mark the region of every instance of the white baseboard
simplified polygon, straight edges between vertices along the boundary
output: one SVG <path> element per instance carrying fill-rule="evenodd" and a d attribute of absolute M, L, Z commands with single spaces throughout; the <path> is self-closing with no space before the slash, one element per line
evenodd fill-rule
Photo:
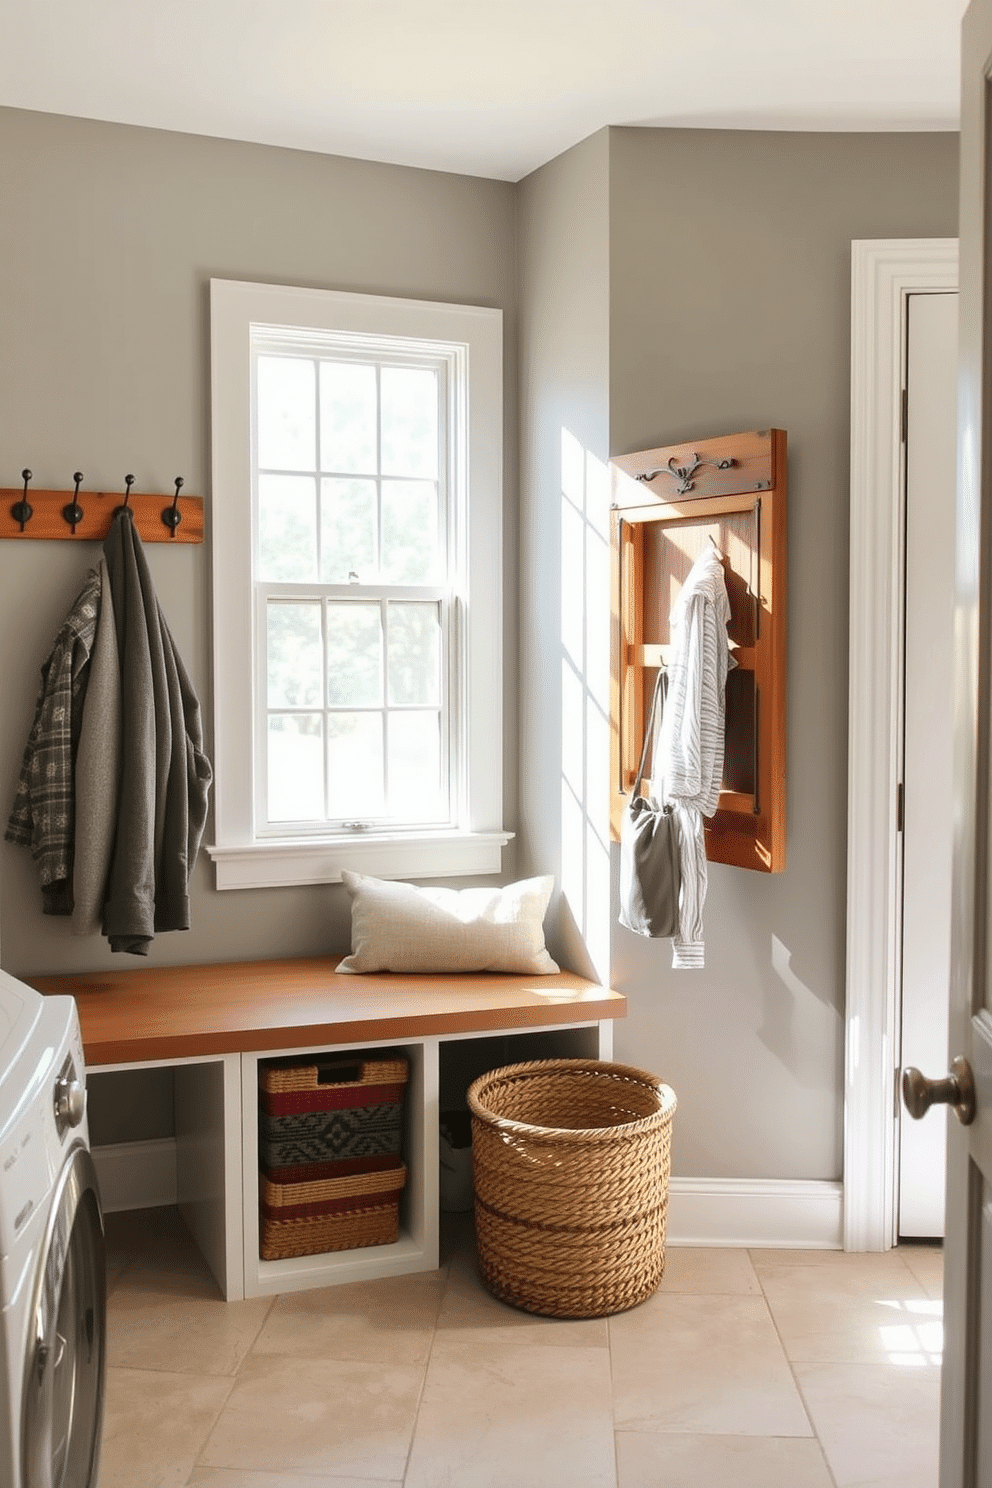
<path fill-rule="evenodd" d="M 673 1246 L 720 1246 L 752 1248 L 843 1249 L 842 1201 L 843 1185 L 838 1181 L 744 1180 L 673 1178 L 670 1182 L 666 1241 Z"/>
<path fill-rule="evenodd" d="M 670 1180 L 667 1243 L 673 1246 L 820 1249 L 843 1249 L 842 1184 L 822 1181 L 746 1180 L 674 1178 Z M 103 1212 L 171 1205 L 177 1202 L 176 1143 L 171 1137 L 156 1140 L 96 1147 L 92 1154 L 98 1174 Z"/>
<path fill-rule="evenodd" d="M 174 1137 L 94 1147 L 92 1155 L 98 1178 L 102 1210 L 106 1213 L 135 1209 L 177 1204 L 177 1178 L 176 1143 Z"/>

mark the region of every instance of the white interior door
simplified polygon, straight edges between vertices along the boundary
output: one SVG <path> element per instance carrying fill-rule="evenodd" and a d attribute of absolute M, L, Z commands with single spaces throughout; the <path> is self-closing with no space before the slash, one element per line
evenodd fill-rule
<path fill-rule="evenodd" d="M 962 33 L 958 471 L 956 507 L 953 858 L 949 1040 L 954 1078 L 950 1085 L 962 1118 L 948 1123 L 944 1306 L 945 1326 L 941 1423 L 940 1488 L 992 1488 L 992 903 L 990 783 L 992 719 L 992 373 L 988 359 L 992 350 L 992 255 L 988 228 L 992 198 L 990 138 L 992 70 L 992 0 L 971 0 Z M 973 1077 L 974 1112 L 970 1121 L 965 1099 L 969 1073 Z"/>
<path fill-rule="evenodd" d="M 901 1065 L 933 1070 L 946 1068 L 951 905 L 954 514 L 956 450 L 957 294 L 950 293 L 908 295 L 905 581 L 904 783 Z M 900 1120 L 898 1234 L 904 1238 L 941 1237 L 944 1232 L 946 1108 L 938 1108 L 927 1122 L 912 1121 L 904 1111 Z"/>

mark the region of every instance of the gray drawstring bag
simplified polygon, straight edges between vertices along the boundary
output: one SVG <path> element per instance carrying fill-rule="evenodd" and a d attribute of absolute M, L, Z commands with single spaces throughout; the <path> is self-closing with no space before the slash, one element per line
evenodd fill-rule
<path fill-rule="evenodd" d="M 623 810 L 620 841 L 620 923 L 637 934 L 654 938 L 672 937 L 677 930 L 681 879 L 678 827 L 671 804 L 661 804 L 639 793 L 659 695 L 663 688 L 667 691 L 667 671 L 661 667 L 654 689 L 639 766 L 630 801 Z"/>

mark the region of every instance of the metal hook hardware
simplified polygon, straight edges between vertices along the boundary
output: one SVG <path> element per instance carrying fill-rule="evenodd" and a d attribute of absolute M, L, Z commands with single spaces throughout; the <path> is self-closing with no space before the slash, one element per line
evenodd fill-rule
<path fill-rule="evenodd" d="M 127 474 L 125 477 L 125 494 L 124 498 L 123 509 L 128 509 L 130 496 L 130 489 L 135 480 L 134 474 Z"/>
<path fill-rule="evenodd" d="M 700 459 L 698 453 L 693 452 L 691 465 L 680 466 L 675 464 L 676 456 L 671 456 L 667 465 L 635 476 L 638 481 L 650 483 L 660 474 L 668 473 L 679 481 L 676 494 L 686 494 L 694 488 L 693 477 L 698 469 L 704 466 L 710 466 L 718 470 L 731 469 L 735 464 L 733 457 L 717 461 Z"/>
<path fill-rule="evenodd" d="M 175 486 L 175 494 L 171 506 L 163 510 L 161 514 L 161 520 L 170 530 L 171 537 L 175 538 L 176 530 L 182 522 L 182 514 L 178 508 L 179 495 L 184 483 L 183 477 L 176 477 L 174 482 Z"/>
<path fill-rule="evenodd" d="M 32 477 L 32 471 L 26 467 L 21 473 L 24 484 L 24 491 L 22 499 L 14 504 L 11 508 L 11 517 L 20 524 L 20 532 L 24 532 L 26 524 L 33 515 L 33 508 L 27 501 L 28 484 Z"/>
<path fill-rule="evenodd" d="M 73 502 L 62 508 L 62 516 L 70 526 L 73 534 L 75 534 L 76 526 L 84 518 L 84 512 L 78 501 L 79 486 L 84 478 L 82 471 L 76 471 L 73 477 L 75 485 Z"/>

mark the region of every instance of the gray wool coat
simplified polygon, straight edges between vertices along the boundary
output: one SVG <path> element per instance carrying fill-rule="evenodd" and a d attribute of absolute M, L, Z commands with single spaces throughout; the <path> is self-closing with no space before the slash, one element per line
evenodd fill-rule
<path fill-rule="evenodd" d="M 119 777 L 116 820 L 103 915 L 103 928 L 113 950 L 145 955 L 155 933 L 189 928 L 189 881 L 205 825 L 212 770 L 204 752 L 200 706 L 157 599 L 148 566 L 129 508 L 117 512 L 103 548 L 109 580 L 120 673 Z"/>

